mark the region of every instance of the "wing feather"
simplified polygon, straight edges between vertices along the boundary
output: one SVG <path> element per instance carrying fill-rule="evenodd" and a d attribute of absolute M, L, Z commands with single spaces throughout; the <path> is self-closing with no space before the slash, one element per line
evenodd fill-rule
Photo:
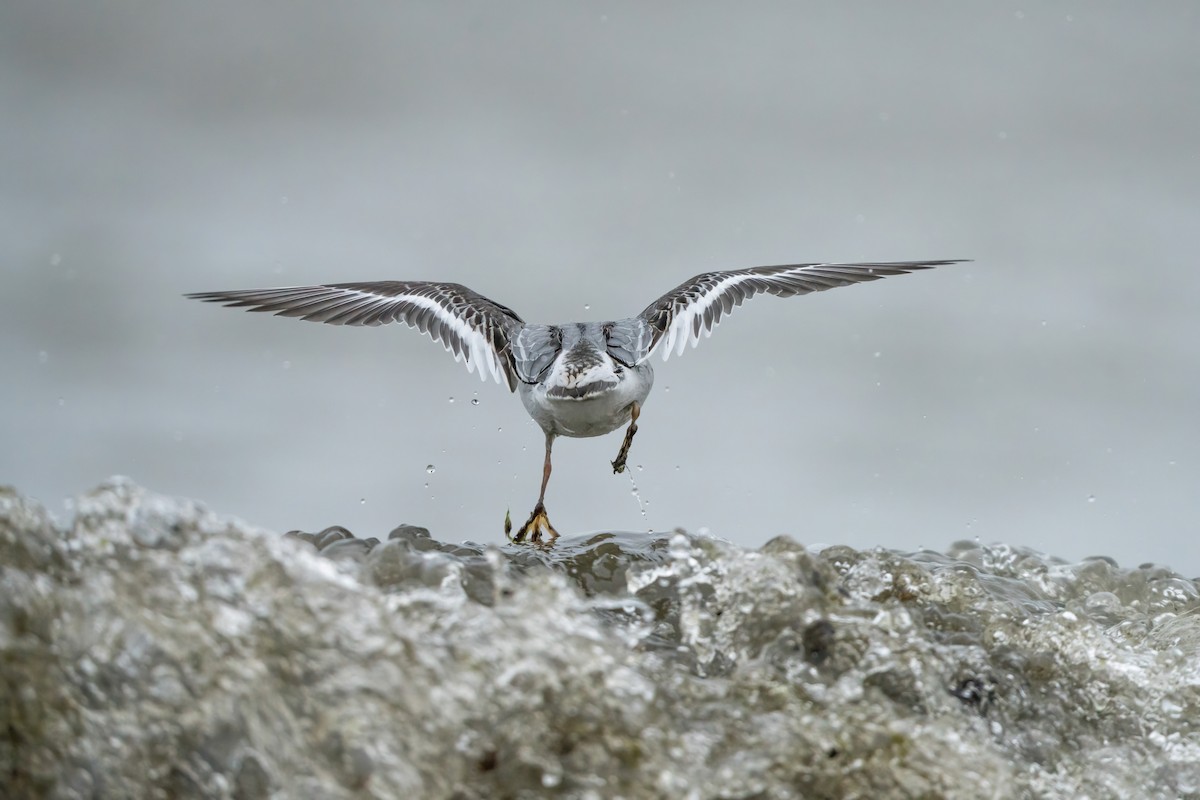
<path fill-rule="evenodd" d="M 417 329 L 443 345 L 458 361 L 464 361 L 469 372 L 478 372 L 482 381 L 490 376 L 515 391 L 517 376 L 511 351 L 511 341 L 524 326 L 524 322 L 515 312 L 459 284 L 434 282 L 379 281 L 249 290 L 190 293 L 186 297 L 233 307 L 337 325 L 370 326 L 400 322 Z"/>
<path fill-rule="evenodd" d="M 695 346 L 702 335 L 709 336 L 720 321 L 736 307 L 757 294 L 766 293 L 781 297 L 789 297 L 962 262 L 962 259 L 932 261 L 883 262 L 832 264 L 802 264 L 761 267 L 740 270 L 702 273 L 678 286 L 651 304 L 637 317 L 649 335 L 639 339 L 640 348 L 636 355 L 638 364 L 646 359 L 662 345 L 663 359 L 682 354 L 688 344 Z"/>

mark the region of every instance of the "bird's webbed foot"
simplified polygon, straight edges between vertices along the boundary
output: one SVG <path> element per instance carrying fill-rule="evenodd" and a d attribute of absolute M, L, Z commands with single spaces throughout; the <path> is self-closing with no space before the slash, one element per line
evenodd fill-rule
<path fill-rule="evenodd" d="M 515 534 L 510 534 L 511 526 L 511 521 L 506 517 L 505 531 L 512 542 L 521 543 L 528 542 L 532 543 L 549 542 L 557 538 L 559 534 L 550 522 L 544 505 L 539 502 L 535 507 L 529 518 Z"/>
<path fill-rule="evenodd" d="M 637 422 L 640 412 L 640 408 L 637 402 L 631 404 L 631 419 L 620 449 L 615 460 L 611 462 L 614 474 L 619 474 L 625 471 L 627 463 L 627 459 L 633 438 L 638 429 Z"/>

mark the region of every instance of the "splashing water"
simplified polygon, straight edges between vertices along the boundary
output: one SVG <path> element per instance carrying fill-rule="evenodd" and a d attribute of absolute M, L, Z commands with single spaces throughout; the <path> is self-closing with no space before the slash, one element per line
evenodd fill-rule
<path fill-rule="evenodd" d="M 631 486 L 631 494 L 637 503 L 641 517 L 646 518 L 646 504 L 641 496 L 635 480 L 631 470 L 626 469 L 625 473 L 629 478 Z"/>
<path fill-rule="evenodd" d="M 571 797 L 1195 797 L 1200 787 L 1200 743 L 1194 730 L 1200 671 L 1200 584 L 1159 566 L 1124 569 L 1104 557 L 1071 564 L 1019 547 L 957 542 L 941 553 L 808 547 L 782 536 L 753 551 L 705 535 L 606 533 L 561 539 L 544 547 L 444 542 L 417 525 L 401 524 L 381 541 L 340 528 L 279 536 L 211 513 L 195 502 L 158 496 L 117 479 L 75 502 L 72 520 L 61 526 L 36 502 L 0 486 L 0 658 L 16 694 L 0 706 L 7 747 L 0 750 L 5 797 L 253 797 Z"/>

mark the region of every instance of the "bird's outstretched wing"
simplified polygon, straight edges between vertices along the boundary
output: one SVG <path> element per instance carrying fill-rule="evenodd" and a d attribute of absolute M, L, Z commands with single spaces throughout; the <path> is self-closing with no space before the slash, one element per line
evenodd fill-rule
<path fill-rule="evenodd" d="M 707 337 L 723 317 L 746 300 L 760 293 L 789 297 L 961 262 L 961 260 L 832 264 L 796 264 L 704 273 L 690 279 L 653 302 L 635 319 L 642 323 L 629 345 L 636 362 L 641 363 L 662 346 L 664 362 L 672 354 L 681 355 L 689 341 L 695 347 L 703 333 Z"/>
<path fill-rule="evenodd" d="M 517 380 L 509 341 L 524 324 L 515 312 L 459 284 L 434 282 L 380 281 L 332 284 L 317 286 L 189 293 L 187 297 L 234 307 L 338 325 L 374 326 L 395 322 L 405 323 L 439 342 L 472 372 L 477 368 L 481 379 L 486 381 L 488 375 L 515 391 Z"/>

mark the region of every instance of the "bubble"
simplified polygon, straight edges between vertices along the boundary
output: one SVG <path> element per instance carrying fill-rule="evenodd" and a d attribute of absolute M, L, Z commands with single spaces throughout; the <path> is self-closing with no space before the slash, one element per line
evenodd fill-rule
<path fill-rule="evenodd" d="M 426 472 L 429 474 L 434 474 L 436 471 L 436 467 L 432 464 L 428 464 L 426 467 Z"/>

